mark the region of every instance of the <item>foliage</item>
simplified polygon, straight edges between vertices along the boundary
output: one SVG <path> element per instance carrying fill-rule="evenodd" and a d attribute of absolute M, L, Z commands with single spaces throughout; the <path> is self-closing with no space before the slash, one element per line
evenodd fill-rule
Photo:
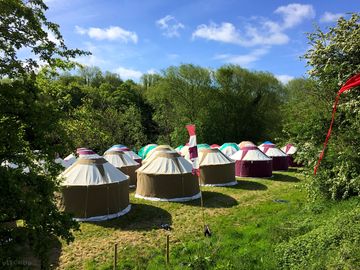
<path fill-rule="evenodd" d="M 336 93 L 342 84 L 351 76 L 360 72 L 360 45 L 358 41 L 360 37 L 360 14 L 354 13 L 349 20 L 340 17 L 336 26 L 329 28 L 326 33 L 319 28 L 308 36 L 311 47 L 304 56 L 310 68 L 309 73 L 311 79 L 294 80 L 287 85 L 287 97 L 289 102 L 283 106 L 283 111 L 286 116 L 284 122 L 286 137 L 300 146 L 298 159 L 308 166 L 309 183 L 308 188 L 309 193 L 314 196 L 323 196 L 334 199 L 339 199 L 360 194 L 360 176 L 359 157 L 360 149 L 359 140 L 360 128 L 358 102 L 359 93 L 356 88 L 341 96 L 330 141 L 324 158 L 319 169 L 316 177 L 311 176 L 314 167 L 320 152 L 330 124 L 332 107 Z"/>
<path fill-rule="evenodd" d="M 236 66 L 224 66 L 215 71 L 197 66 L 184 64 L 177 67 L 170 67 L 164 71 L 162 77 L 157 79 L 150 86 L 146 86 L 145 95 L 155 109 L 154 120 L 158 123 L 160 130 L 159 142 L 173 145 L 184 144 L 188 139 L 184 126 L 189 123 L 196 124 L 198 141 L 211 143 L 238 142 L 242 140 L 251 140 L 258 141 L 273 138 L 279 134 L 276 130 L 280 130 L 280 107 L 283 97 L 283 89 L 280 83 L 270 74 L 262 72 L 251 72 Z"/>
<path fill-rule="evenodd" d="M 359 247 L 360 241 L 360 212 L 355 203 L 355 208 L 345 212 L 335 212 L 327 222 L 305 233 L 291 239 L 287 242 L 280 244 L 277 248 L 276 253 L 279 259 L 279 268 L 284 269 L 357 269 L 360 263 L 360 251 Z"/>
<path fill-rule="evenodd" d="M 0 167 L 0 225 L 0 257 L 2 261 L 18 258 L 15 251 L 20 247 L 29 247 L 41 260 L 44 267 L 47 262 L 47 253 L 52 243 L 51 239 L 56 236 L 62 237 L 67 241 L 73 240 L 72 229 L 77 229 L 77 223 L 71 220 L 70 216 L 58 210 L 54 196 L 54 192 L 58 190 L 58 184 L 56 177 L 59 171 L 58 165 L 54 164 L 53 159 L 58 148 L 54 139 L 54 134 L 60 134 L 58 120 L 61 115 L 52 102 L 48 102 L 48 95 L 41 91 L 33 81 L 16 81 L 6 82 L 2 81 L 0 85 L 1 90 L 0 95 L 0 164 L 4 165 Z M 9 167 L 9 163 L 17 164 L 17 168 Z M 22 226 L 16 226 L 16 221 L 21 221 Z M 10 227 L 5 224 L 12 224 Z"/>
<path fill-rule="evenodd" d="M 33 75 L 39 66 L 39 62 L 43 62 L 50 67 L 58 67 L 62 68 L 69 67 L 69 59 L 82 54 L 87 54 L 86 52 L 76 49 L 72 50 L 67 48 L 61 35 L 57 24 L 48 21 L 45 15 L 47 7 L 42 0 L 30 0 L 26 1 L 16 0 L 0 0 L 1 25 L 0 32 L 1 37 L 0 42 L 0 49 L 1 53 L 0 64 L 0 77 L 4 77 L 17 78 L 20 74 L 28 76 L 31 72 Z M 17 56 L 20 50 L 29 52 L 30 56 L 23 60 Z"/>

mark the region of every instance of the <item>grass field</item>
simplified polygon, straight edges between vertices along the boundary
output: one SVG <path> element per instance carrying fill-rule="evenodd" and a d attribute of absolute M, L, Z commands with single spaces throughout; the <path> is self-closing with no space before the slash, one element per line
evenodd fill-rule
<path fill-rule="evenodd" d="M 213 235 L 209 238 L 203 237 L 203 228 L 202 213 L 199 200 L 186 203 L 175 203 L 153 202 L 134 198 L 134 190 L 130 195 L 132 210 L 126 215 L 118 219 L 99 223 L 81 223 L 81 231 L 75 233 L 75 241 L 69 245 L 62 243 L 61 252 L 55 265 L 60 269 L 112 269 L 114 244 L 118 242 L 118 269 L 277 269 L 277 259 L 274 253 L 275 246 L 291 237 L 309 229 L 304 226 L 299 226 L 304 219 L 312 218 L 312 226 L 316 226 L 325 220 L 330 208 L 326 211 L 320 211 L 314 218 L 314 211 L 307 210 L 306 195 L 302 187 L 302 181 L 301 174 L 294 169 L 288 172 L 278 172 L 270 179 L 238 179 L 238 185 L 231 187 L 202 187 L 204 202 L 205 223 L 209 224 Z M 170 264 L 166 265 L 165 254 L 166 235 L 170 235 Z M 170 224 L 173 230 L 167 231 L 161 228 L 161 224 Z"/>
<path fill-rule="evenodd" d="M 69 245 L 63 243 L 60 257 L 57 263 L 59 269 L 108 269 L 112 268 L 113 250 L 114 244 L 118 242 L 118 261 L 119 269 L 153 269 L 166 268 L 165 253 L 166 234 L 170 235 L 170 268 L 193 268 L 210 265 L 217 269 L 250 265 L 260 268 L 266 265 L 271 266 L 274 262 L 271 255 L 272 243 L 277 241 L 276 236 L 277 232 L 281 227 L 286 226 L 287 217 L 301 209 L 305 199 L 304 193 L 301 188 L 300 175 L 295 172 L 275 173 L 272 179 L 238 179 L 238 185 L 231 187 L 206 187 L 202 188 L 203 193 L 205 221 L 209 224 L 213 234 L 211 238 L 204 238 L 203 233 L 203 224 L 202 213 L 199 200 L 186 203 L 175 203 L 153 202 L 134 198 L 133 190 L 130 196 L 132 207 L 130 213 L 118 219 L 99 223 L 81 223 L 81 232 L 75 232 L 75 241 Z M 172 228 L 170 232 L 161 228 L 161 224 L 170 224 Z M 278 199 L 286 200 L 289 202 L 274 202 Z"/>

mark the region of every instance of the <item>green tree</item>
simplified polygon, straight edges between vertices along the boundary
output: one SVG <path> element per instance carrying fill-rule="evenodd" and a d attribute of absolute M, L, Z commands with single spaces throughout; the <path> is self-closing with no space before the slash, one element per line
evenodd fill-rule
<path fill-rule="evenodd" d="M 356 12 L 350 19 L 340 18 L 335 26 L 324 31 L 318 28 L 307 36 L 311 47 L 304 56 L 310 68 L 309 73 L 312 82 L 307 82 L 302 85 L 305 89 L 301 91 L 298 85 L 293 98 L 299 101 L 300 114 L 304 113 L 297 119 L 292 116 L 293 124 L 298 131 L 297 135 L 293 133 L 292 137 L 300 146 L 300 156 L 308 166 L 311 175 L 330 124 L 332 107 L 336 93 L 342 84 L 351 76 L 360 72 L 360 16 Z M 319 195 L 334 199 L 339 199 L 360 194 L 360 148 L 360 129 L 359 92 L 355 89 L 342 95 L 339 104 L 331 138 L 324 158 L 316 176 L 310 178 L 308 189 L 313 195 Z M 293 84 L 300 84 L 296 80 Z"/>
<path fill-rule="evenodd" d="M 58 25 L 48 21 L 44 15 L 47 8 L 42 0 L 31 0 L 27 1 L 15 0 L 4 1 L 0 0 L 0 52 L 1 56 L 0 65 L 0 189 L 0 262 L 10 260 L 10 268 L 19 267 L 10 259 L 15 257 L 18 261 L 25 254 L 20 248 L 28 247 L 32 253 L 40 258 L 42 268 L 46 267 L 49 248 L 54 237 L 61 237 L 68 241 L 74 240 L 70 230 L 79 228 L 77 223 L 73 221 L 69 215 L 62 212 L 57 208 L 54 193 L 60 189 L 57 177 L 60 168 L 53 162 L 56 152 L 60 149 L 59 136 L 62 132 L 59 124 L 62 117 L 61 107 L 53 97 L 54 93 L 46 91 L 42 87 L 45 83 L 42 78 L 36 76 L 40 62 L 45 63 L 48 71 L 55 71 L 59 68 L 66 68 L 74 66 L 70 59 L 85 52 L 76 49 L 72 50 L 67 48 L 59 31 Z M 25 59 L 18 58 L 19 50 L 27 50 L 30 56 Z M 17 168 L 9 167 L 11 163 L 17 164 Z M 6 264 L 0 266 L 6 268 Z"/>

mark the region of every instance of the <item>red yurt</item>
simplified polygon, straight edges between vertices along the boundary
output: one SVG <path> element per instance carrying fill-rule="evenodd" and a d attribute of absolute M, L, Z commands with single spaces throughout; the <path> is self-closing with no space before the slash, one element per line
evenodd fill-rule
<path fill-rule="evenodd" d="M 249 145 L 243 147 L 229 158 L 235 160 L 235 172 L 236 176 L 245 177 L 272 177 L 272 159 L 262 152 L 259 148 L 254 145 Z"/>
<path fill-rule="evenodd" d="M 271 157 L 273 161 L 273 171 L 281 171 L 288 170 L 288 155 L 278 148 L 275 144 L 271 143 L 264 143 L 259 146 L 259 149 L 269 157 Z"/>

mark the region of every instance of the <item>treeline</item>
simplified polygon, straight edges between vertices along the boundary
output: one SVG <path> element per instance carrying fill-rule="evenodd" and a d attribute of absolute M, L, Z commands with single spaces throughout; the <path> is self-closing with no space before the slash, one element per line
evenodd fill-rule
<path fill-rule="evenodd" d="M 63 137 L 57 136 L 56 143 L 62 145 L 61 154 L 66 154 L 78 147 L 88 147 L 100 152 L 105 150 L 113 144 L 121 143 L 137 149 L 148 143 L 163 143 L 175 146 L 186 143 L 188 139 L 185 125 L 191 123 L 196 124 L 199 142 L 216 143 L 230 142 L 271 140 L 281 135 L 281 113 L 280 108 L 284 100 L 284 87 L 272 74 L 264 72 L 254 72 L 232 65 L 222 67 L 214 71 L 202 67 L 189 64 L 185 65 L 169 67 L 160 74 L 147 74 L 142 77 L 140 83 L 136 83 L 130 80 L 124 81 L 116 74 L 108 72 L 102 72 L 98 67 L 84 67 L 78 70 L 75 74 L 65 73 L 55 76 L 49 76 L 45 71 L 38 75 L 37 80 L 40 89 L 58 104 L 61 115 L 61 124 L 65 133 Z"/>

